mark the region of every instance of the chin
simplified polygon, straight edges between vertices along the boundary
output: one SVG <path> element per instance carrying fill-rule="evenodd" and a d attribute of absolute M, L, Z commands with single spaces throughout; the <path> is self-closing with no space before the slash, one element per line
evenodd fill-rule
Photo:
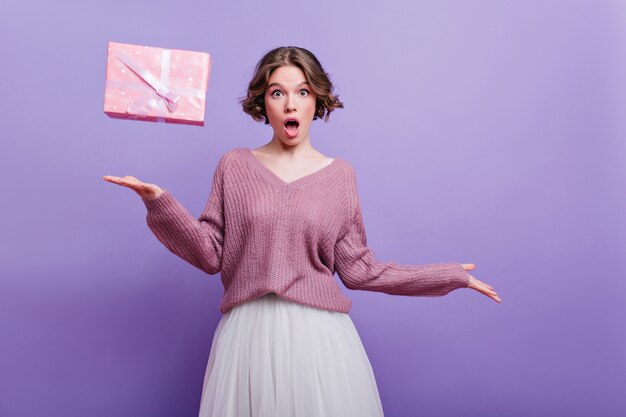
<path fill-rule="evenodd" d="M 281 142 L 289 146 L 295 146 L 302 142 L 302 139 L 296 138 L 291 139 L 289 138 L 280 138 Z"/>

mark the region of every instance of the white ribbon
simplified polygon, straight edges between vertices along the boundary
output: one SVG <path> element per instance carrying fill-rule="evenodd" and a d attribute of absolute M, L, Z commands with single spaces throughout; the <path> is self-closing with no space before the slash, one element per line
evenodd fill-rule
<path fill-rule="evenodd" d="M 171 50 L 163 49 L 161 60 L 161 76 L 160 80 L 158 79 L 146 69 L 127 55 L 124 51 L 118 51 L 115 56 L 144 81 L 147 85 L 138 84 L 130 82 L 107 80 L 107 86 L 128 89 L 137 89 L 149 92 L 145 99 L 132 104 L 127 110 L 127 112 L 145 116 L 158 107 L 162 107 L 164 103 L 168 112 L 173 113 L 176 109 L 181 96 L 177 92 L 191 93 L 186 95 L 190 95 L 200 98 L 204 98 L 204 91 L 196 89 L 172 88 L 168 88 L 169 80 L 169 74 L 171 58 Z M 158 117 L 156 121 L 161 122 L 165 121 L 163 117 Z M 153 96 L 154 92 L 160 99 Z"/>

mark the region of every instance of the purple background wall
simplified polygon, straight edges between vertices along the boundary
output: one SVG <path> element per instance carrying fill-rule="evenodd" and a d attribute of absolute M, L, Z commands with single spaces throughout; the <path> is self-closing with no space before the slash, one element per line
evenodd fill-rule
<path fill-rule="evenodd" d="M 499 304 L 472 290 L 459 290 L 440 298 L 401 297 L 342 289 L 353 301 L 352 316 L 370 356 L 387 416 L 613 416 L 626 413 L 625 201 L 626 159 L 626 6 L 620 1 L 426 1 L 284 3 L 277 1 L 238 3 L 218 2 L 86 1 L 7 2 L 0 17 L 2 100 L 0 255 L 0 416 L 196 416 L 222 290 L 218 275 L 208 276 L 168 252 L 145 226 L 145 206 L 134 192 L 103 181 L 102 175 L 132 175 L 167 188 L 197 216 L 206 202 L 216 161 L 224 152 L 237 146 L 258 147 L 271 137 L 271 129 L 248 118 L 236 104 L 258 59 L 272 47 L 288 44 L 304 46 L 316 53 L 332 77 L 347 108 L 333 113 L 329 124 L 315 122 L 311 140 L 322 152 L 350 160 L 357 172 L 369 243 L 378 259 L 414 264 L 452 260 L 477 264 L 476 277 L 494 286 L 504 302 Z M 106 47 L 109 40 L 163 47 L 209 51 L 214 57 L 205 128 L 108 119 L 102 112 Z"/>

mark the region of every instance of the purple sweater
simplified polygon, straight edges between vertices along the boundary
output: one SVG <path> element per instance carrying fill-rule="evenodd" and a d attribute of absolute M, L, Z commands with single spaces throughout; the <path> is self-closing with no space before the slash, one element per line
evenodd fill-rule
<path fill-rule="evenodd" d="M 220 310 L 224 314 L 235 306 L 272 292 L 285 299 L 323 309 L 348 313 L 351 307 L 351 300 L 343 295 L 334 277 L 335 271 L 347 288 L 413 296 L 443 296 L 454 289 L 468 287 L 469 275 L 459 263 L 437 263 L 422 265 L 403 265 L 375 260 L 373 250 L 368 249 L 354 169 L 345 159 L 336 158 L 322 169 L 288 183 L 277 176 L 256 157 L 249 148 L 234 148 L 220 158 L 214 173 L 212 187 L 206 206 L 198 218 L 191 215 L 166 188 L 157 198 L 143 199 L 147 209 L 147 224 L 158 239 L 173 253 L 210 275 L 220 272 L 225 291 L 221 301 Z"/>

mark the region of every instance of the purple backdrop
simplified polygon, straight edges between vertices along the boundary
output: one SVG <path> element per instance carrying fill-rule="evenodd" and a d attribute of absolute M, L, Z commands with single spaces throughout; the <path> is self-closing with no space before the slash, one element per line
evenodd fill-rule
<path fill-rule="evenodd" d="M 626 6 L 620 1 L 410 1 L 378 3 L 320 1 L 315 3 L 225 2 L 77 1 L 46 2 L 42 1 L 6 2 L 0 18 L 2 101 L 0 288 L 0 416 L 43 416 L 196 416 L 212 337 L 220 316 L 218 305 L 223 290 L 218 275 L 209 276 L 168 252 L 146 227 L 144 206 L 135 192 L 103 181 L 102 175 L 132 175 L 169 189 L 196 216 L 206 204 L 216 161 L 224 152 L 237 146 L 258 147 L 271 138 L 271 129 L 246 117 L 237 103 L 258 59 L 272 47 L 289 44 L 303 46 L 316 53 L 334 80 L 347 107 L 332 114 L 330 123 L 314 122 L 311 141 L 324 153 L 350 160 L 357 172 L 369 244 L 379 259 L 414 264 L 452 260 L 477 264 L 476 277 L 494 286 L 503 300 L 501 305 L 472 290 L 459 290 L 440 298 L 414 298 L 342 289 L 353 301 L 352 317 L 370 356 L 387 416 L 613 416 L 626 414 L 625 200 L 626 160 Z M 205 128 L 109 119 L 102 111 L 107 41 L 207 51 L 214 57 Z"/>

